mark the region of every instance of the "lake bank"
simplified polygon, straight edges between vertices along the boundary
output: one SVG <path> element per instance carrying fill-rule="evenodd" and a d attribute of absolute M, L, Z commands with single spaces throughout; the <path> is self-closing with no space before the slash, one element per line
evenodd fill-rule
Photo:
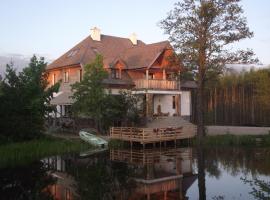
<path fill-rule="evenodd" d="M 42 159 L 42 158 L 57 154 L 58 155 L 75 152 L 80 152 L 80 151 L 92 148 L 94 149 L 92 146 L 79 140 L 69 140 L 45 136 L 39 139 L 29 141 L 6 144 L 0 146 L 0 168 L 19 164 L 26 164 L 34 160 Z"/>
<path fill-rule="evenodd" d="M 223 135 L 227 134 L 236 135 L 266 135 L 270 133 L 270 127 L 259 127 L 241 126 L 220 126 L 214 125 L 212 126 L 206 126 L 207 130 L 207 135 L 213 136 L 216 135 Z"/>
<path fill-rule="evenodd" d="M 222 147 L 226 146 L 239 147 L 243 146 L 256 147 L 256 146 L 269 147 L 270 145 L 270 134 L 266 135 L 237 135 L 229 134 L 225 134 L 223 135 L 207 135 L 203 140 L 203 145 L 209 147 L 218 147 L 218 146 Z M 196 138 L 194 138 L 191 143 L 192 145 L 196 145 L 197 141 L 196 142 Z"/>

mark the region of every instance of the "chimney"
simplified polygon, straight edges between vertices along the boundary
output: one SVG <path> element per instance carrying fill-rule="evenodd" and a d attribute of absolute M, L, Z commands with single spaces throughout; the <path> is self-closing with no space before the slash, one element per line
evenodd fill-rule
<path fill-rule="evenodd" d="M 96 41 L 100 41 L 101 39 L 101 33 L 100 35 L 101 31 L 99 28 L 95 27 L 91 29 L 91 38 Z"/>
<path fill-rule="evenodd" d="M 129 38 L 133 45 L 137 45 L 137 35 L 134 33 L 133 32 Z"/>

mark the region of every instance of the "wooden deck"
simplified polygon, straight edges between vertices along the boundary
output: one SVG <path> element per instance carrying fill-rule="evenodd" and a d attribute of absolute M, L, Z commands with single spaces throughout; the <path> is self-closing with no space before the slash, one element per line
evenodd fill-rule
<path fill-rule="evenodd" d="M 133 142 L 137 142 L 144 145 L 146 144 L 153 143 L 159 143 L 163 142 L 172 141 L 176 142 L 178 140 L 191 138 L 195 136 L 195 133 L 191 131 L 185 132 L 183 132 L 183 128 L 181 127 L 169 128 L 147 128 L 127 127 L 111 127 L 110 130 L 110 138 L 113 139 L 118 139 L 124 141 L 128 141 L 132 144 Z"/>

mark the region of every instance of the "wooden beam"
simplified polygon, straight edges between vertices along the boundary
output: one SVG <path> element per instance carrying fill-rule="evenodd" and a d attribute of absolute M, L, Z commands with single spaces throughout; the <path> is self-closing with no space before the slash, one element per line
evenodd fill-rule
<path fill-rule="evenodd" d="M 163 80 L 166 80 L 166 71 L 164 67 L 163 70 Z"/>

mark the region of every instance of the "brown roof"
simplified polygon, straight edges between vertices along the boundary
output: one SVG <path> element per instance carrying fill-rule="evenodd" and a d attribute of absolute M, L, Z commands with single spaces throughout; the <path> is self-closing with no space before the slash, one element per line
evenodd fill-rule
<path fill-rule="evenodd" d="M 142 68 L 149 67 L 158 57 L 165 49 L 170 47 L 170 45 L 168 41 L 162 41 L 164 42 L 160 42 L 142 46 L 139 46 L 127 49 L 120 57 L 123 61 L 124 60 L 127 65 L 127 68 L 130 69 Z"/>
<path fill-rule="evenodd" d="M 48 65 L 47 69 L 53 69 L 61 67 L 81 64 L 84 65 L 92 61 L 96 56 L 96 54 L 102 54 L 104 61 L 104 67 L 111 67 L 117 60 L 121 60 L 127 64 L 127 68 L 130 69 L 147 67 L 162 53 L 165 48 L 169 47 L 169 42 L 167 41 L 160 42 L 147 45 L 138 39 L 137 45 L 133 45 L 131 41 L 127 38 L 123 38 L 112 36 L 105 35 L 101 35 L 101 41 L 95 41 L 89 36 L 82 41 L 67 52 L 63 55 Z"/>
<path fill-rule="evenodd" d="M 117 56 L 118 56 L 127 49 L 133 46 L 130 40 L 126 38 L 114 37 L 116 36 L 101 35 L 101 41 L 95 41 L 89 36 L 82 41 L 56 60 L 49 65 L 48 65 L 47 69 L 52 69 L 65 66 L 69 66 L 79 64 L 86 64 L 92 61 L 96 56 L 96 54 L 101 54 L 104 58 L 104 64 L 108 66 L 112 62 L 114 61 Z M 137 46 L 145 45 L 140 39 Z"/>

